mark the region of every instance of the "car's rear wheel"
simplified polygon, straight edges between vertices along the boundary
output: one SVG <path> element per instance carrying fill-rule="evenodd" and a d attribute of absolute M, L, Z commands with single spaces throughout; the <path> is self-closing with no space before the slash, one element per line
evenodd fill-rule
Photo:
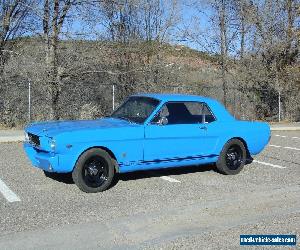
<path fill-rule="evenodd" d="M 114 175 L 114 166 L 111 158 L 109 154 L 105 151 L 97 148 L 93 148 L 83 153 L 78 160 L 72 173 L 72 177 L 75 184 L 83 191 L 89 193 L 101 192 L 107 189 L 110 185 L 113 179 Z"/>
<path fill-rule="evenodd" d="M 243 168 L 245 164 L 247 155 L 246 149 L 244 143 L 237 139 L 230 139 L 224 146 L 222 150 L 218 160 L 216 164 L 218 170 L 222 173 L 227 175 L 231 175 L 238 174 Z"/>

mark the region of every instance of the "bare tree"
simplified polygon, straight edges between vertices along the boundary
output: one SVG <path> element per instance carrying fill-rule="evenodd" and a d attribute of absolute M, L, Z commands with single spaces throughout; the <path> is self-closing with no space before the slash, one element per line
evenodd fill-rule
<path fill-rule="evenodd" d="M 11 52 L 8 48 L 8 44 L 10 40 L 13 40 L 16 36 L 20 36 L 26 32 L 26 24 L 25 20 L 29 14 L 29 9 L 28 7 L 31 1 L 21 0 L 1 0 L 0 3 L 0 74 L 1 76 L 4 70 L 4 66 Z"/>
<path fill-rule="evenodd" d="M 246 51 L 246 40 L 247 34 L 249 30 L 249 19 L 251 15 L 251 4 L 249 0 L 234 0 L 232 4 L 233 4 L 233 10 L 236 14 L 235 19 L 236 17 L 237 29 L 238 30 L 240 37 L 240 45 L 239 56 L 241 60 L 244 58 L 244 55 Z"/>
<path fill-rule="evenodd" d="M 198 29 L 190 26 L 188 29 L 194 29 L 187 31 L 189 37 L 201 48 L 212 54 L 217 54 L 218 62 L 220 66 L 220 77 L 223 93 L 222 100 L 225 106 L 227 106 L 228 94 L 228 65 L 232 57 L 235 52 L 237 39 L 237 22 L 235 12 L 236 10 L 234 0 L 209 0 L 195 1 L 191 0 L 189 5 L 195 9 L 196 9 L 199 16 L 195 18 L 196 22 L 200 22 L 200 16 L 204 16 L 208 21 L 208 27 L 199 26 Z M 243 47 L 245 42 L 240 42 Z"/>
<path fill-rule="evenodd" d="M 59 42 L 60 35 L 68 13 L 69 13 L 70 9 L 76 2 L 75 0 L 44 0 L 43 9 L 43 17 L 42 21 L 43 29 L 43 34 L 45 46 L 45 60 L 48 71 L 48 78 L 50 87 L 51 99 L 51 118 L 55 119 L 59 119 L 58 102 L 61 91 L 61 81 L 59 71 L 58 53 L 57 53 Z"/>
<path fill-rule="evenodd" d="M 4 72 L 1 84 L 7 92 L 0 97 L 0 123 L 14 125 L 26 122 L 28 77 L 32 80 L 33 120 L 56 119 L 70 119 L 100 117 L 109 113 L 112 107 L 112 85 L 116 86 L 116 103 L 132 92 L 149 91 L 153 92 L 176 91 L 206 95 L 222 100 L 226 106 L 238 116 L 253 119 L 277 119 L 279 90 L 281 99 L 282 117 L 291 120 L 300 120 L 299 26 L 300 4 L 299 0 L 173 0 L 166 1 L 158 0 L 42 0 L 18 0 L 0 1 L 2 8 L 0 12 L 0 25 L 1 65 Z M 178 45 L 177 30 L 183 27 L 181 22 L 180 2 L 186 3 L 184 8 L 191 8 L 183 18 L 192 13 L 193 17 L 188 20 L 180 37 L 188 46 Z M 32 14 L 38 21 L 29 22 Z M 71 22 L 76 19 L 76 26 Z M 44 110 L 49 110 L 50 105 L 50 114 Z"/>
<path fill-rule="evenodd" d="M 122 95 L 125 96 L 132 92 L 136 89 L 137 80 L 137 73 L 144 73 L 145 81 L 153 83 L 159 82 L 160 68 L 163 64 L 160 58 L 160 52 L 163 42 L 166 42 L 170 31 L 176 24 L 178 17 L 177 0 L 170 1 L 152 0 L 130 0 L 114 1 L 101 0 L 93 2 L 98 4 L 98 8 L 94 12 L 96 16 L 95 20 L 94 27 L 99 27 L 99 23 L 104 34 L 104 38 L 112 43 L 115 48 L 109 51 L 113 54 L 110 56 L 116 60 L 113 66 L 113 72 L 119 72 L 117 84 L 119 89 L 123 89 Z M 152 72 L 150 77 L 149 70 Z"/>
<path fill-rule="evenodd" d="M 30 10 L 29 6 L 32 1 L 28 0 L 0 0 L 0 116 L 1 120 L 5 115 L 9 117 L 8 107 L 11 102 L 7 97 L 11 89 L 8 85 L 9 83 L 8 79 L 10 75 L 5 76 L 5 68 L 12 57 L 20 56 L 15 50 L 22 45 L 21 44 L 20 41 L 16 41 L 15 38 L 25 35 L 29 28 L 30 20 Z"/>
<path fill-rule="evenodd" d="M 220 42 L 221 52 L 221 69 L 222 75 L 223 95 L 223 102 L 226 108 L 227 104 L 227 85 L 226 76 L 227 66 L 228 50 L 227 29 L 227 24 L 226 19 L 227 21 L 226 14 L 227 16 L 226 9 L 226 0 L 221 0 L 218 2 L 214 3 L 214 7 L 216 8 L 218 17 L 219 19 Z"/>
<path fill-rule="evenodd" d="M 296 84 L 297 75 L 291 72 L 291 68 L 297 67 L 297 59 L 299 55 L 299 36 L 297 36 L 297 24 L 295 20 L 297 19 L 297 5 L 299 5 L 299 1 L 290 0 L 280 1 L 276 0 L 274 1 L 265 0 L 267 1 L 235 1 L 238 10 L 237 13 L 239 20 L 244 20 L 246 29 L 243 37 L 248 37 L 248 46 L 252 46 L 248 51 L 244 50 L 243 56 L 236 67 L 237 71 L 235 75 L 238 79 L 246 85 L 250 85 L 255 89 L 265 89 L 265 94 L 259 94 L 260 101 L 257 104 L 257 112 L 266 116 L 274 113 L 274 109 L 269 107 L 278 106 L 278 99 L 280 94 L 283 107 L 287 110 L 288 108 L 285 104 L 283 92 L 286 91 Z M 244 10 L 240 10 L 243 2 L 247 6 Z M 291 73 L 295 77 L 290 77 Z M 249 43 L 252 38 L 253 42 Z"/>

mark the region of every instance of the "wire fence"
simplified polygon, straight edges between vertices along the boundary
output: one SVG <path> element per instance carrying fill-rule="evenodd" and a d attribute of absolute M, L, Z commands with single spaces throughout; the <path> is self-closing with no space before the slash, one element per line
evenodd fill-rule
<path fill-rule="evenodd" d="M 137 93 L 157 92 L 158 93 L 182 93 L 199 95 L 211 97 L 222 102 L 224 93 L 222 86 L 218 86 L 201 84 L 192 84 L 188 85 L 178 84 L 150 84 L 136 85 L 134 89 L 129 90 L 117 83 L 109 84 L 81 84 L 66 84 L 62 86 L 59 101 L 59 110 L 61 119 L 91 119 L 100 117 L 109 114 L 124 101 L 127 95 Z M 288 91 L 279 91 L 272 89 L 241 87 L 232 86 L 227 88 L 226 103 L 227 108 L 236 118 L 244 120 L 263 120 L 271 122 L 290 121 L 300 121 L 300 99 L 299 94 Z M 9 124 L 13 126 L 19 125 L 23 125 L 29 122 L 44 120 L 49 120 L 49 112 L 51 108 L 49 95 L 47 95 L 47 90 L 42 90 L 29 81 L 9 89 L 5 99 L 0 101 L 0 106 L 2 106 L 2 120 L 0 123 Z M 11 93 L 19 93 L 14 95 Z"/>

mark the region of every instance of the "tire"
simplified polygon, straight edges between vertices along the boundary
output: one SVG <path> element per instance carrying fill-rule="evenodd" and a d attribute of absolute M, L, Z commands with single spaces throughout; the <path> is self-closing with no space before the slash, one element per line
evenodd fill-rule
<path fill-rule="evenodd" d="M 218 161 L 216 162 L 216 166 L 219 171 L 223 174 L 228 175 L 234 175 L 239 173 L 243 168 L 245 164 L 247 156 L 247 152 L 244 143 L 237 139 L 230 139 L 224 146 L 220 154 Z"/>
<path fill-rule="evenodd" d="M 114 176 L 114 167 L 113 162 L 109 154 L 105 151 L 97 148 L 93 148 L 85 152 L 79 157 L 72 173 L 72 177 L 74 182 L 78 187 L 81 190 L 87 193 L 93 193 L 105 191 L 110 186 Z"/>

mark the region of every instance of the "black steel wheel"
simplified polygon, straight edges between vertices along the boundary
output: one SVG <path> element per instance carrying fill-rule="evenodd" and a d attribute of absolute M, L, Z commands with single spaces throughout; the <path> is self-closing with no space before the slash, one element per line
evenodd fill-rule
<path fill-rule="evenodd" d="M 243 142 L 237 139 L 230 139 L 224 146 L 222 150 L 218 160 L 216 164 L 217 168 L 221 173 L 229 175 L 233 175 L 239 173 L 243 168 L 245 164 L 247 155 L 245 146 Z"/>
<path fill-rule="evenodd" d="M 233 145 L 231 146 L 230 146 L 226 153 L 226 164 L 229 169 L 234 170 L 238 169 L 241 165 L 243 162 L 243 152 L 239 145 Z"/>
<path fill-rule="evenodd" d="M 106 190 L 110 185 L 113 179 L 114 175 L 114 166 L 111 158 L 107 152 L 101 149 L 95 148 L 87 151 L 82 154 L 78 160 L 72 173 L 72 176 L 75 183 L 81 190 L 85 192 L 90 193 L 100 192 Z"/>
<path fill-rule="evenodd" d="M 105 160 L 105 159 L 99 156 L 94 156 L 89 159 L 84 165 L 82 169 L 82 171 L 83 179 L 86 185 L 93 188 L 97 188 L 101 186 L 108 180 L 109 170 L 108 164 Z"/>

